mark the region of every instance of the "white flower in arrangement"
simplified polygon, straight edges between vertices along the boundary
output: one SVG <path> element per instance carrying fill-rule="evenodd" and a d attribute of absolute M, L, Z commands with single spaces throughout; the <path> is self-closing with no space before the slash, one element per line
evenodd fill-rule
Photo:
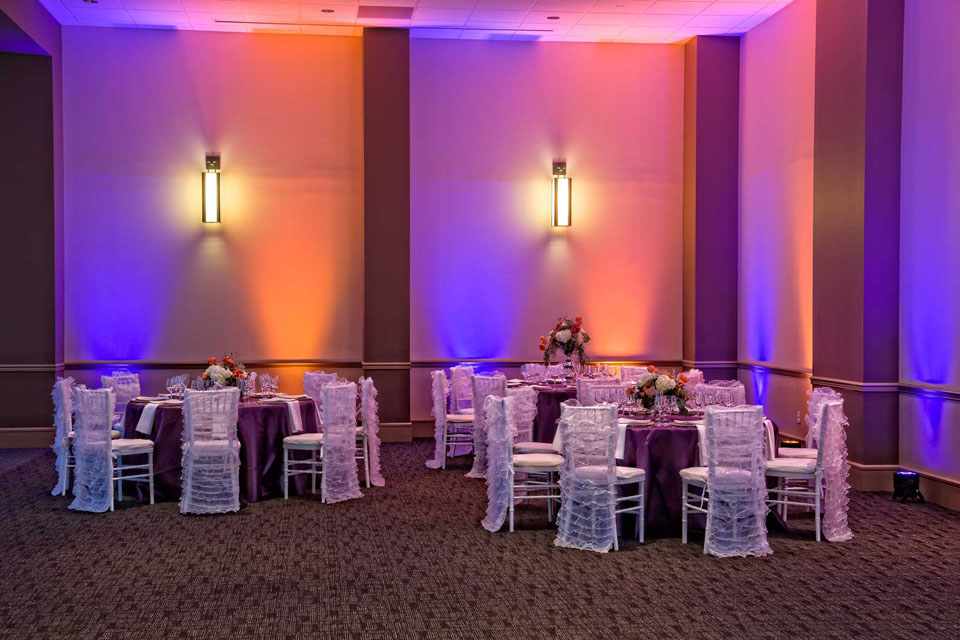
<path fill-rule="evenodd" d="M 571 340 L 572 335 L 571 331 L 568 329 L 564 329 L 558 332 L 557 332 L 555 337 L 558 342 L 562 343 L 566 343 Z"/>
<path fill-rule="evenodd" d="M 657 379 L 655 385 L 658 391 L 663 392 L 674 389 L 677 385 L 676 381 L 668 375 L 662 374 Z"/>
<path fill-rule="evenodd" d="M 642 387 L 646 385 L 650 381 L 657 377 L 655 373 L 646 372 L 640 376 L 637 382 L 638 386 Z"/>
<path fill-rule="evenodd" d="M 585 332 L 581 330 L 581 331 L 577 333 L 576 340 L 577 344 L 582 344 L 585 340 L 586 334 Z"/>
<path fill-rule="evenodd" d="M 231 375 L 229 371 L 223 367 L 218 365 L 210 365 L 205 372 L 209 379 L 215 383 L 220 385 L 224 385 L 226 381 Z"/>

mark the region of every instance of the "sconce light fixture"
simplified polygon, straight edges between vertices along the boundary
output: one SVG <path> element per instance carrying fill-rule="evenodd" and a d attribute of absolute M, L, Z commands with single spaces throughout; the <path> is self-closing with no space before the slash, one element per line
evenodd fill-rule
<path fill-rule="evenodd" d="M 203 179 L 203 200 L 202 223 L 220 223 L 220 155 L 206 155 L 205 170 L 202 175 Z"/>
<path fill-rule="evenodd" d="M 565 161 L 554 161 L 553 166 L 552 189 L 552 226 L 557 227 L 567 227 L 571 226 L 571 179 L 567 177 Z"/>

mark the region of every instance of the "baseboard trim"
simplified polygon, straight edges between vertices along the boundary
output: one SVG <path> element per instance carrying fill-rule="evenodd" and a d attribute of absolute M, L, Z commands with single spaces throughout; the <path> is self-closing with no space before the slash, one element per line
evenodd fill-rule
<path fill-rule="evenodd" d="M 97 361 L 76 361 L 63 363 L 62 367 L 69 370 L 93 370 L 108 367 L 127 367 L 137 369 L 204 369 L 207 365 L 205 361 L 135 361 L 95 360 Z M 244 364 L 249 368 L 283 368 L 320 367 L 360 369 L 364 366 L 360 361 L 329 359 L 305 359 L 287 360 L 280 359 L 276 360 L 244 360 Z"/>
<path fill-rule="evenodd" d="M 11 428 L 0 428 L 0 449 L 15 448 L 28 448 L 47 447 L 53 444 L 55 436 L 55 429 L 52 427 L 15 427 Z"/>

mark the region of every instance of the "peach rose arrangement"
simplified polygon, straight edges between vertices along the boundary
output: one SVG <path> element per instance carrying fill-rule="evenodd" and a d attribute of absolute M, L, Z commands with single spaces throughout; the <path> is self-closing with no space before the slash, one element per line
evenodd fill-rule
<path fill-rule="evenodd" d="M 548 365 L 553 355 L 560 349 L 566 356 L 571 357 L 574 353 L 582 364 L 585 360 L 585 354 L 584 345 L 589 342 L 591 338 L 584 328 L 582 318 L 578 316 L 573 320 L 566 318 L 560 318 L 553 330 L 546 336 L 541 336 L 539 348 L 543 354 L 543 362 Z"/>
<path fill-rule="evenodd" d="M 207 362 L 208 366 L 201 376 L 201 378 L 206 388 L 217 387 L 236 387 L 241 385 L 241 381 L 245 380 L 246 376 L 245 365 L 237 361 L 233 353 L 224 356 L 219 363 L 215 357 L 210 357 Z"/>
<path fill-rule="evenodd" d="M 628 395 L 636 398 L 638 402 L 646 409 L 653 409 L 658 393 L 663 397 L 676 397 L 678 409 L 681 415 L 689 415 L 687 404 L 691 394 L 684 387 L 689 380 L 685 374 L 674 375 L 668 372 L 662 372 L 651 364 L 646 371 L 638 380 L 636 385 L 627 390 Z"/>

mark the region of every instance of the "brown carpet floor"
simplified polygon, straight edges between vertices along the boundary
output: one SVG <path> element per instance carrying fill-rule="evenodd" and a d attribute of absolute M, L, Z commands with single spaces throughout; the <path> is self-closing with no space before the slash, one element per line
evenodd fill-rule
<path fill-rule="evenodd" d="M 382 453 L 387 487 L 368 490 L 361 500 L 326 506 L 313 497 L 266 501 L 227 516 L 183 517 L 174 503 L 145 506 L 130 503 L 109 514 L 85 514 L 68 511 L 69 499 L 49 496 L 55 478 L 50 451 L 0 451 L 0 637 L 9 638 L 585 638 L 960 638 L 960 514 L 933 506 L 894 504 L 889 495 L 853 493 L 850 513 L 855 540 L 841 544 L 813 542 L 811 518 L 790 517 L 794 531 L 770 535 L 775 555 L 757 559 L 719 559 L 703 556 L 700 540 L 684 546 L 675 538 L 640 544 L 626 540 L 620 553 L 598 554 L 557 549 L 542 507 L 521 507 L 518 532 L 491 534 L 479 527 L 486 499 L 484 482 L 465 478 L 467 458 L 443 472 L 424 468 L 431 443 L 385 444 Z"/>

